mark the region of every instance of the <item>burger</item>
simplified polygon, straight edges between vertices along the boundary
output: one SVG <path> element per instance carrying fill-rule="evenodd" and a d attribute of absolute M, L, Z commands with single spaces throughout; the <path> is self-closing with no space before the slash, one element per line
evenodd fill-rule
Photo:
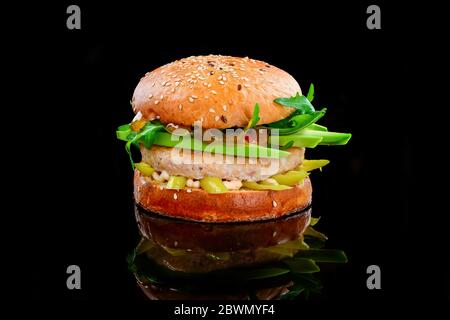
<path fill-rule="evenodd" d="M 145 74 L 136 87 L 131 102 L 135 117 L 130 123 L 120 126 L 117 131 L 117 138 L 126 142 L 125 146 L 134 172 L 134 197 L 137 204 L 145 210 L 161 215 L 203 222 L 245 222 L 278 218 L 300 211 L 310 206 L 312 199 L 311 171 L 322 168 L 329 160 L 305 160 L 305 149 L 323 145 L 345 145 L 352 136 L 348 133 L 329 132 L 327 128 L 317 123 L 326 113 L 326 109 L 316 109 L 312 104 L 314 97 L 314 85 L 310 86 L 305 96 L 298 83 L 290 74 L 268 63 L 248 58 L 214 55 L 189 57 L 172 62 Z M 140 150 L 140 160 L 136 154 Z"/>

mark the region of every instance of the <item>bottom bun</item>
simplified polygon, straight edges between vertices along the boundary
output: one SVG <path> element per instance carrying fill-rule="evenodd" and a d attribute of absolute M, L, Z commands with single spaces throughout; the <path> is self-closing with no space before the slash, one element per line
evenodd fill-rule
<path fill-rule="evenodd" d="M 239 190 L 218 194 L 211 194 L 201 189 L 193 188 L 189 193 L 186 188 L 179 191 L 162 188 L 150 179 L 143 176 L 139 171 L 135 169 L 134 182 L 134 193 L 135 201 L 145 209 L 162 215 L 203 222 L 237 222 L 273 219 L 304 209 L 311 204 L 312 194 L 311 180 L 307 176 L 302 184 L 295 186 L 290 189 L 280 191 L 264 190 Z"/>

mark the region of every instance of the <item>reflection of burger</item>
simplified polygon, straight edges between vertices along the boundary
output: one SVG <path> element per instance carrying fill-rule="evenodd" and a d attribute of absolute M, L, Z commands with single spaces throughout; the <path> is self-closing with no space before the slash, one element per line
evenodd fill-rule
<path fill-rule="evenodd" d="M 311 104 L 315 88 L 311 86 L 307 96 L 303 96 L 297 81 L 286 72 L 264 62 L 251 59 L 211 55 L 182 59 L 168 64 L 146 74 L 136 88 L 131 103 L 136 116 L 130 124 L 119 127 L 117 134 L 119 139 L 127 141 L 126 147 L 135 170 L 134 183 L 134 194 L 136 202 L 147 210 L 169 216 L 208 222 L 250 221 L 274 218 L 304 209 L 310 204 L 312 191 L 309 172 L 329 163 L 325 160 L 304 160 L 305 147 L 313 148 L 318 145 L 343 145 L 350 139 L 350 134 L 328 132 L 326 128 L 315 123 L 325 114 L 325 109 L 316 111 Z M 134 163 L 130 150 L 132 144 L 141 150 L 142 162 Z M 176 154 L 183 151 L 183 162 Z M 199 136 L 196 132 L 199 128 L 203 130 Z"/>
<path fill-rule="evenodd" d="M 321 249 L 327 237 L 310 226 L 317 223 L 318 219 L 311 218 L 311 208 L 283 218 L 243 223 L 201 223 L 170 218 L 150 213 L 136 205 L 135 213 L 142 239 L 129 259 L 129 268 L 134 274 L 141 288 L 150 299 L 198 299 L 202 300 L 217 299 L 265 299 L 293 298 L 302 293 L 308 294 L 320 290 L 320 284 L 312 274 L 319 271 L 318 262 L 328 262 L 339 263 L 346 262 L 346 255 L 340 250 Z"/>
<path fill-rule="evenodd" d="M 257 265 L 271 261 L 279 260 L 284 257 L 275 248 L 291 243 L 290 255 L 297 253 L 300 248 L 306 248 L 302 242 L 303 234 L 310 222 L 310 210 L 306 210 L 298 214 L 289 216 L 285 219 L 280 219 L 241 224 L 211 224 L 187 222 L 176 219 L 164 219 L 154 215 L 150 215 L 136 206 L 136 217 L 141 234 L 146 240 L 147 246 L 150 241 L 153 246 L 146 251 L 157 263 L 174 271 L 201 273 L 238 267 Z"/>

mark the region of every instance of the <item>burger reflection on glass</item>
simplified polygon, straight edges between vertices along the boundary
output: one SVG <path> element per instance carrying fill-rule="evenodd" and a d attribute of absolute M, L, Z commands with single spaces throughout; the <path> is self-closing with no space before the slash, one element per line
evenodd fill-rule
<path fill-rule="evenodd" d="M 317 291 L 320 286 L 311 274 L 318 271 L 317 262 L 346 262 L 344 252 L 320 249 L 326 237 L 312 227 L 318 220 L 311 218 L 312 185 L 309 176 L 311 172 L 328 164 L 329 160 L 305 160 L 305 148 L 313 148 L 319 145 L 345 145 L 352 136 L 347 133 L 332 132 L 316 122 L 325 115 L 326 109 L 316 110 L 311 103 L 314 97 L 314 86 L 304 95 L 295 79 L 284 71 L 264 62 L 246 58 L 211 55 L 185 58 L 168 64 L 146 74 L 136 87 L 131 103 L 136 116 L 130 124 L 119 126 L 116 137 L 126 142 L 126 147 L 134 172 L 134 196 L 136 203 L 136 218 L 143 238 L 129 259 L 129 265 L 147 296 L 153 299 L 257 298 L 262 299 L 289 298 L 299 294 Z M 132 145 L 141 152 L 141 161 L 136 163 Z M 220 288 L 220 292 L 211 293 L 213 288 Z"/>

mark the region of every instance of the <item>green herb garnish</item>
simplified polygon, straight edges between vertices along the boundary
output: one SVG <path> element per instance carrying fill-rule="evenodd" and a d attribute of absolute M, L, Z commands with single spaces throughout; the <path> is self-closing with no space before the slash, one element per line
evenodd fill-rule
<path fill-rule="evenodd" d="M 161 124 L 153 124 L 152 122 L 148 122 L 138 133 L 132 131 L 130 126 L 129 130 L 127 125 L 120 126 L 116 132 L 117 137 L 122 140 L 126 140 L 127 142 L 125 146 L 126 151 L 129 156 L 132 167 L 134 170 L 134 162 L 132 156 L 131 149 L 131 145 L 134 144 L 138 146 L 139 143 L 142 142 L 146 148 L 150 148 L 153 143 L 155 138 L 155 134 L 159 131 L 164 130 L 164 126 Z"/>
<path fill-rule="evenodd" d="M 307 99 L 310 101 L 308 102 L 312 102 L 314 98 L 314 86 L 312 82 L 310 85 L 310 87 L 307 94 Z"/>
<path fill-rule="evenodd" d="M 296 95 L 289 98 L 278 98 L 274 100 L 274 102 L 284 106 L 295 108 L 297 114 L 310 114 L 314 112 L 315 110 L 313 106 L 308 98 L 302 95 L 300 95 L 297 91 Z"/>
<path fill-rule="evenodd" d="M 289 117 L 287 121 L 283 120 L 269 124 L 269 128 L 270 127 L 278 130 L 272 130 L 272 134 L 287 135 L 295 133 L 309 126 L 317 121 L 325 115 L 326 109 L 318 111 L 314 111 L 308 114 L 301 114 Z"/>
<path fill-rule="evenodd" d="M 246 130 L 247 130 L 254 127 L 258 123 L 260 119 L 259 115 L 260 109 L 260 107 L 258 103 L 256 103 L 253 110 L 253 114 L 252 117 L 247 126 L 245 129 Z"/>

